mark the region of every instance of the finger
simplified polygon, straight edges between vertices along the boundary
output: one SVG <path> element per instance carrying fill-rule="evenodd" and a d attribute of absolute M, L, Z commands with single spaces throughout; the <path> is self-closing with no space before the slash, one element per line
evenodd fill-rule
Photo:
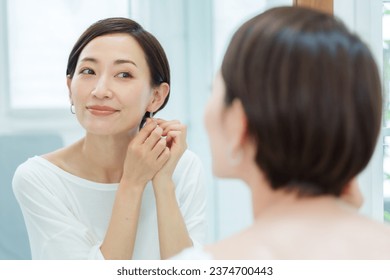
<path fill-rule="evenodd" d="M 165 120 L 160 118 L 156 118 L 154 119 L 159 125 L 164 123 L 168 121 Z"/>
<path fill-rule="evenodd" d="M 170 131 L 167 136 L 166 138 L 166 142 L 168 147 L 171 148 L 174 146 L 181 147 L 179 146 L 183 146 L 183 147 L 187 145 L 186 140 L 185 133 L 184 133 L 181 131 Z"/>
<path fill-rule="evenodd" d="M 172 123 L 168 125 L 162 127 L 163 131 L 163 135 L 165 136 L 171 131 L 180 131 L 185 132 L 187 127 L 179 122 L 177 123 Z"/>
<path fill-rule="evenodd" d="M 152 157 L 155 159 L 157 159 L 160 155 L 167 147 L 167 143 L 165 138 L 160 138 L 157 142 L 153 148 L 151 152 Z"/>
<path fill-rule="evenodd" d="M 181 136 L 181 131 L 170 131 L 167 133 L 166 140 L 168 141 L 173 139 L 178 138 Z"/>
<path fill-rule="evenodd" d="M 152 150 L 157 143 L 162 137 L 162 133 L 163 131 L 158 125 L 150 134 L 148 138 L 145 140 L 144 144 L 146 145 L 147 149 Z"/>
<path fill-rule="evenodd" d="M 166 147 L 160 154 L 158 158 L 157 159 L 157 163 L 162 166 L 164 164 L 167 162 L 170 156 L 170 151 L 168 147 Z"/>
<path fill-rule="evenodd" d="M 162 119 L 155 119 L 155 120 L 159 126 L 162 126 L 160 127 L 164 128 L 170 125 L 175 124 L 180 124 L 180 121 L 176 120 L 167 121 Z"/>
<path fill-rule="evenodd" d="M 166 138 L 167 147 L 171 148 L 174 140 L 174 137 L 172 135 L 168 135 Z"/>
<path fill-rule="evenodd" d="M 135 144 L 139 144 L 139 145 L 143 144 L 150 135 L 155 128 L 157 127 L 157 123 L 149 118 L 146 121 L 144 126 L 133 140 Z"/>
<path fill-rule="evenodd" d="M 158 124 L 162 124 L 168 122 L 181 122 L 178 120 L 165 120 L 160 118 L 156 118 L 154 119 Z"/>
<path fill-rule="evenodd" d="M 168 128 L 169 129 L 166 133 L 167 136 L 170 132 L 176 132 L 174 131 L 181 132 L 181 134 L 185 137 L 187 133 L 187 127 L 185 125 L 182 124 L 178 125 L 173 125 Z"/>

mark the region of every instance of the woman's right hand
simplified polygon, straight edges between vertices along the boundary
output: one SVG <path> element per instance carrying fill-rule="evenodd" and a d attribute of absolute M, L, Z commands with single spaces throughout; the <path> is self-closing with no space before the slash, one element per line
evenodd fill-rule
<path fill-rule="evenodd" d="M 121 181 L 125 181 L 129 186 L 145 187 L 146 185 L 169 159 L 169 150 L 167 147 L 165 138 L 162 137 L 163 130 L 159 127 L 155 121 L 148 118 L 144 126 L 131 142 L 129 144 L 125 161 L 123 175 Z"/>

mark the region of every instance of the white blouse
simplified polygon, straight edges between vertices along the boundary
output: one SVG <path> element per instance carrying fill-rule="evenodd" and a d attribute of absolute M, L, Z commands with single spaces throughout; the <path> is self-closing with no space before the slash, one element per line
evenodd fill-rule
<path fill-rule="evenodd" d="M 103 259 L 100 247 L 106 233 L 111 215 L 116 192 L 119 184 L 106 184 L 93 182 L 68 173 L 40 156 L 35 156 L 19 166 L 15 173 L 13 180 L 13 190 L 22 210 L 28 232 L 32 256 L 33 259 Z M 176 187 L 175 191 L 179 207 L 184 219 L 190 236 L 195 246 L 205 242 L 206 234 L 206 192 L 203 179 L 203 169 L 199 158 L 193 153 L 187 150 L 180 159 L 173 175 L 173 180 Z M 143 195 L 135 246 L 133 254 L 133 259 L 160 259 L 156 206 L 154 194 L 151 182 L 148 182 Z"/>
<path fill-rule="evenodd" d="M 196 246 L 198 247 L 194 247 L 185 249 L 178 254 L 172 257 L 171 260 L 213 260 L 214 258 L 211 253 L 205 251 L 201 246 Z"/>

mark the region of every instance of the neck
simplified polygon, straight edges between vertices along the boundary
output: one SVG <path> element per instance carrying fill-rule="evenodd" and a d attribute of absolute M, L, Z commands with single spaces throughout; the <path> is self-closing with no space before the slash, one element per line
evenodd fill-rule
<path fill-rule="evenodd" d="M 249 186 L 251 193 L 252 203 L 252 207 L 253 215 L 254 219 L 258 218 L 267 208 L 274 204 L 277 199 L 275 193 L 271 188 L 263 173 L 253 161 L 249 166 L 247 164 L 244 169 L 247 172 L 240 172 L 240 174 L 244 174 L 244 177 L 240 178 Z"/>
<path fill-rule="evenodd" d="M 91 174 L 90 176 L 96 178 L 97 181 L 107 183 L 115 183 L 119 182 L 123 172 L 123 167 L 127 152 L 128 145 L 132 138 L 130 135 L 112 136 L 100 136 L 88 134 L 79 143 L 80 156 L 82 157 L 81 161 L 85 164 Z"/>
<path fill-rule="evenodd" d="M 252 204 L 253 216 L 255 220 L 270 214 L 272 215 L 278 213 L 285 216 L 288 213 L 292 214 L 297 212 L 309 215 L 316 213 L 323 212 L 329 214 L 330 209 L 347 209 L 357 211 L 351 204 L 346 202 L 342 199 L 331 195 L 323 195 L 312 197 L 313 196 L 303 197 L 298 197 L 297 193 L 293 191 L 287 191 L 283 189 L 277 190 L 273 190 L 263 174 L 256 166 L 254 169 L 249 172 L 245 172 L 245 174 L 251 174 L 244 180 L 250 188 L 252 195 Z"/>

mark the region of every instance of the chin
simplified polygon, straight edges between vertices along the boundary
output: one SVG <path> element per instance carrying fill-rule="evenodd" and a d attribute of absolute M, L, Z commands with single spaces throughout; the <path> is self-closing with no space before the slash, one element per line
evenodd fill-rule
<path fill-rule="evenodd" d="M 97 135 L 106 136 L 114 134 L 116 134 L 114 130 L 113 132 L 113 128 L 112 125 L 108 125 L 86 124 L 82 124 L 83 127 L 87 133 Z"/>

